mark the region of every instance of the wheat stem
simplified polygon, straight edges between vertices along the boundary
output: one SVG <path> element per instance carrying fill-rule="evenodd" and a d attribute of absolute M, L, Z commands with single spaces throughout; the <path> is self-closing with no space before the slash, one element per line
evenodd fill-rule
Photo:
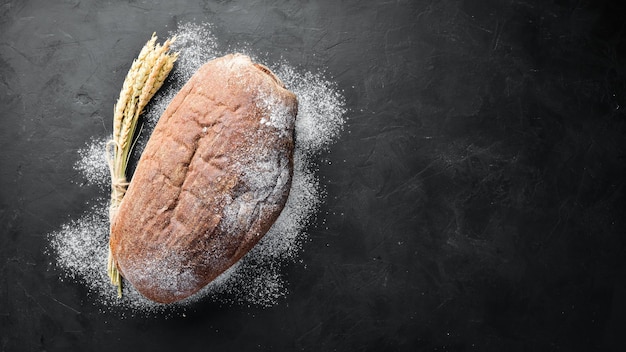
<path fill-rule="evenodd" d="M 128 186 L 126 171 L 135 133 L 140 115 L 149 101 L 163 84 L 178 57 L 178 53 L 169 53 L 170 45 L 176 38 L 167 39 L 163 44 L 156 44 L 157 37 L 154 33 L 150 40 L 144 45 L 137 58 L 133 62 L 125 78 L 120 95 L 114 107 L 113 126 L 113 133 L 112 138 L 106 145 L 106 156 L 109 164 L 111 179 L 111 199 L 109 211 L 109 219 L 112 224 Z M 122 279 L 109 245 L 109 251 L 107 265 L 107 272 L 113 285 L 117 286 L 118 297 L 122 296 Z"/>

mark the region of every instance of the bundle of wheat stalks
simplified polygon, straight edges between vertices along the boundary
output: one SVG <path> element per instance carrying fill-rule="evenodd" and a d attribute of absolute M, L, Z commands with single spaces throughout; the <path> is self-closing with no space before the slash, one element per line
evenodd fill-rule
<path fill-rule="evenodd" d="M 177 58 L 179 53 L 169 53 L 170 45 L 176 38 L 167 39 L 162 45 L 155 43 L 157 38 L 154 33 L 152 37 L 145 45 L 138 56 L 134 61 L 126 77 L 117 102 L 114 107 L 113 130 L 113 137 L 107 142 L 106 154 L 110 169 L 111 177 L 111 201 L 109 211 L 109 218 L 112 225 L 128 186 L 126 171 L 130 155 L 134 142 L 134 137 L 140 115 L 147 104 L 162 85 L 172 68 Z M 122 296 L 122 284 L 121 277 L 114 259 L 109 248 L 107 271 L 113 285 L 117 286 L 118 298 Z"/>

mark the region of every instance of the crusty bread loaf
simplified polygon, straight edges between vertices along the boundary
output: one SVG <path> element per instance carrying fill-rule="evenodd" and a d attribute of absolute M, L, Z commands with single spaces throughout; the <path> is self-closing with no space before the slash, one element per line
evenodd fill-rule
<path fill-rule="evenodd" d="M 143 152 L 111 229 L 110 248 L 124 278 L 148 299 L 163 303 L 175 302 L 192 295 L 234 264 L 255 245 L 273 224 L 283 208 L 289 193 L 293 171 L 294 126 L 297 109 L 297 99 L 268 68 L 252 62 L 246 55 L 234 54 L 210 61 L 201 67 L 174 98 L 157 124 Z"/>

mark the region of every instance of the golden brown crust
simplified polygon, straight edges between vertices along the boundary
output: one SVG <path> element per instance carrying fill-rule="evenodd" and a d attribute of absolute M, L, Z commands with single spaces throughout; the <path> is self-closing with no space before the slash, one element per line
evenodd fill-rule
<path fill-rule="evenodd" d="M 113 255 L 123 276 L 143 295 L 154 301 L 168 303 L 183 299 L 195 293 L 236 262 L 253 247 L 269 229 L 280 213 L 288 196 L 293 170 L 293 139 L 297 100 L 267 68 L 253 63 L 247 56 L 236 54 L 216 59 L 202 66 L 172 101 L 160 119 L 141 157 L 128 190 L 112 226 L 110 244 Z"/>

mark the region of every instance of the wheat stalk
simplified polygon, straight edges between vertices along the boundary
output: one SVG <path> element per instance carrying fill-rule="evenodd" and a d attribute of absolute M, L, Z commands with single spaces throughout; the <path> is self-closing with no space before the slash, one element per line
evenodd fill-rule
<path fill-rule="evenodd" d="M 170 46 L 176 37 L 167 40 L 161 45 L 156 43 L 157 36 L 153 34 L 150 40 L 144 46 L 137 57 L 133 62 L 125 78 L 120 95 L 114 107 L 113 128 L 113 137 L 107 144 L 106 155 L 109 165 L 111 176 L 111 201 L 109 209 L 109 219 L 112 224 L 128 186 L 126 171 L 139 118 L 146 105 L 162 85 L 172 68 L 179 54 L 169 52 Z M 122 296 L 122 285 L 121 276 L 109 247 L 107 271 L 113 285 L 117 286 L 118 297 Z"/>

